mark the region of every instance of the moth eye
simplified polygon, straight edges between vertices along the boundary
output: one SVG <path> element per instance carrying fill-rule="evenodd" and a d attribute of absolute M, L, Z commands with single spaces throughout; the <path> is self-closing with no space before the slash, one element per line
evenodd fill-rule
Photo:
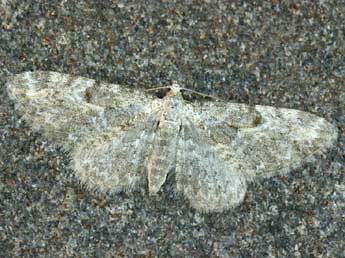
<path fill-rule="evenodd" d="M 161 99 L 165 97 L 165 94 L 162 90 L 158 90 L 160 91 L 157 91 L 156 96 L 157 97 Z"/>
<path fill-rule="evenodd" d="M 171 90 L 170 88 L 163 88 L 165 89 L 160 89 L 156 91 L 155 96 L 158 98 L 162 99 L 168 95 Z"/>

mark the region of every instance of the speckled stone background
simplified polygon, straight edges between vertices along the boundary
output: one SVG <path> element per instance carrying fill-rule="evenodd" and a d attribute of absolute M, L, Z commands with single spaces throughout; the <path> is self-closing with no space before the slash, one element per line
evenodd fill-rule
<path fill-rule="evenodd" d="M 0 0 L 0 233 L 0 257 L 345 257 L 345 183 L 344 134 L 345 116 L 345 3 L 341 1 L 235 1 L 61 1 L 54 0 L 26 1 Z M 336 124 L 339 129 L 339 140 L 335 149 L 322 157 L 316 163 L 307 165 L 285 176 L 277 177 L 251 184 L 243 204 L 228 212 L 208 215 L 197 213 L 168 188 L 156 198 L 149 197 L 144 190 L 136 193 L 102 196 L 86 191 L 73 176 L 73 172 L 68 169 L 69 155 L 38 133 L 33 132 L 20 118 L 5 90 L 6 77 L 19 72 L 38 69 L 64 72 L 140 88 L 169 85 L 174 79 L 184 86 L 233 101 L 296 108 L 317 114 Z"/>

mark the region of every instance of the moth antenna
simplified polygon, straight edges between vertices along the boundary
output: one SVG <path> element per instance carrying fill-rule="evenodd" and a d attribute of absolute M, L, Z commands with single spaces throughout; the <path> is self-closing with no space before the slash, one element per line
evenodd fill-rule
<path fill-rule="evenodd" d="M 160 87 L 156 87 L 148 89 L 143 90 L 146 92 L 148 92 L 155 91 L 163 89 L 168 89 L 171 87 L 169 86 L 162 86 Z"/>
<path fill-rule="evenodd" d="M 169 86 L 153 87 L 155 88 L 146 89 L 145 92 L 155 91 L 157 90 L 166 89 L 170 89 L 171 87 L 175 87 L 181 89 L 179 90 L 184 90 L 195 94 L 205 98 L 210 98 L 216 101 L 223 101 L 223 100 L 214 96 L 202 93 L 188 88 L 182 87 L 175 81 L 173 81 L 173 84 Z"/>
<path fill-rule="evenodd" d="M 217 101 L 223 101 L 223 100 L 214 96 L 206 94 L 190 89 L 182 87 L 180 88 L 187 91 L 188 91 L 201 96 L 202 97 L 206 98 L 210 98 Z"/>

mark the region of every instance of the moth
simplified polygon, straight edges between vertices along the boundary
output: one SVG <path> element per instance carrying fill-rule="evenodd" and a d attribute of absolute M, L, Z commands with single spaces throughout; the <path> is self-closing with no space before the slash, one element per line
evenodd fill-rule
<path fill-rule="evenodd" d="M 145 186 L 150 194 L 158 194 L 167 179 L 168 174 L 172 173 L 176 191 L 184 196 L 196 210 L 203 212 L 220 212 L 231 208 L 243 202 L 248 182 L 260 178 L 283 174 L 313 160 L 315 156 L 333 146 L 337 138 L 337 129 L 324 119 L 312 114 L 298 110 L 258 105 L 254 106 L 220 101 L 188 101 L 183 96 L 184 89 L 174 83 L 162 99 L 152 93 L 108 83 L 97 82 L 91 79 L 61 73 L 45 71 L 23 72 L 14 76 L 7 82 L 7 90 L 16 107 L 34 130 L 38 130 L 70 152 L 72 158 L 71 165 L 78 179 L 89 188 L 108 193 L 134 190 Z"/>

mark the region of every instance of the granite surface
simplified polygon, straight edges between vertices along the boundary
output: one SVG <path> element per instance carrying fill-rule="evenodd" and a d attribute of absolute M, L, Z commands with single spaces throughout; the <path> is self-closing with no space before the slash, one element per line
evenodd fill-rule
<path fill-rule="evenodd" d="M 2 0 L 0 4 L 0 257 L 345 257 L 345 160 L 344 156 L 345 106 L 345 4 L 341 1 L 207 1 L 24 1 Z M 80 185 L 69 168 L 69 155 L 40 134 L 31 130 L 16 111 L 5 90 L 6 77 L 26 70 L 53 70 L 144 89 L 149 87 L 170 85 L 173 80 L 187 87 L 231 101 L 300 109 L 322 116 L 336 125 L 339 130 L 339 139 L 336 148 L 315 161 L 284 176 L 270 178 L 250 185 L 243 203 L 231 211 L 206 215 L 197 212 L 172 192 L 170 185 L 156 197 L 149 197 L 144 189 L 138 192 L 104 196 L 90 192 Z"/>

